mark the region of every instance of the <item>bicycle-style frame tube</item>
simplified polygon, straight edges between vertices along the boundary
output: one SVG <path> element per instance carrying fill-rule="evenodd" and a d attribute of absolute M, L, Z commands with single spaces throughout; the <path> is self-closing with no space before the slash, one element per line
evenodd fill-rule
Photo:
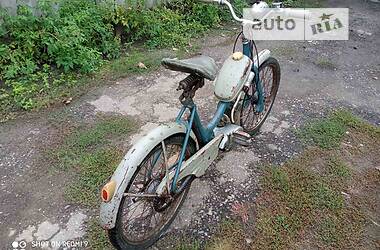
<path fill-rule="evenodd" d="M 189 105 L 183 105 L 176 119 L 176 123 L 183 123 L 186 127 L 186 132 L 184 141 L 179 160 L 175 169 L 175 174 L 172 183 L 171 188 L 171 192 L 175 193 L 177 188 L 177 183 L 180 172 L 181 167 L 184 160 L 185 154 L 189 139 L 192 129 L 199 141 L 198 142 L 201 146 L 205 145 L 209 142 L 214 138 L 214 130 L 220 121 L 223 117 L 227 108 L 231 105 L 231 102 L 226 102 L 220 101 L 218 104 L 217 109 L 211 121 L 204 127 L 202 123 L 198 113 L 196 105 L 193 102 Z M 253 64 L 251 69 L 255 74 L 255 78 L 256 88 L 258 91 L 258 95 L 257 112 L 262 112 L 264 109 L 264 95 L 262 85 L 259 76 L 258 65 Z M 243 54 L 247 56 L 253 60 L 253 54 L 252 49 L 248 40 L 243 39 Z M 190 115 L 187 121 L 182 120 L 183 115 L 188 108 L 190 112 Z"/>
<path fill-rule="evenodd" d="M 178 163 L 175 170 L 175 175 L 172 182 L 171 191 L 176 193 L 176 186 L 180 172 L 181 167 L 184 160 L 186 150 L 191 131 L 193 130 L 197 137 L 200 142 L 197 142 L 202 146 L 206 144 L 211 141 L 214 137 L 214 130 L 220 121 L 223 117 L 227 108 L 231 105 L 231 102 L 226 102 L 220 101 L 218 104 L 217 109 L 211 121 L 204 127 L 202 123 L 199 114 L 197 110 L 197 106 L 193 103 L 187 106 L 185 105 L 182 107 L 176 119 L 176 123 L 183 123 L 186 127 L 186 133 L 183 145 Z M 183 115 L 187 109 L 190 111 L 190 115 L 187 121 L 182 120 Z"/>
<path fill-rule="evenodd" d="M 256 87 L 258 94 L 258 100 L 256 106 L 256 112 L 258 112 L 260 113 L 264 111 L 264 92 L 261 81 L 259 75 L 259 68 L 258 70 L 259 65 L 255 66 L 257 65 L 253 64 L 251 70 L 251 71 L 255 73 L 255 79 Z M 254 60 L 253 56 L 253 51 L 250 44 L 250 41 L 243 37 L 243 54 L 250 58 L 253 62 Z"/>

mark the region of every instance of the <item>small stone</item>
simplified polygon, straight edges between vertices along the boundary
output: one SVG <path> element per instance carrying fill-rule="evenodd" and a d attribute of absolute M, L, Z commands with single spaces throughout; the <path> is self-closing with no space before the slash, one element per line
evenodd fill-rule
<path fill-rule="evenodd" d="M 350 198 L 350 195 L 342 191 L 341 194 L 347 197 L 348 198 Z"/>
<path fill-rule="evenodd" d="M 253 241 L 251 238 L 245 238 L 247 244 L 251 244 Z"/>
<path fill-rule="evenodd" d="M 10 229 L 8 236 L 8 237 L 12 237 L 16 232 L 16 230 L 12 229 Z"/>
<path fill-rule="evenodd" d="M 67 105 L 71 103 L 73 99 L 74 98 L 70 97 L 65 99 L 64 98 L 63 103 Z"/>
<path fill-rule="evenodd" d="M 212 216 L 213 213 L 211 208 L 210 208 L 207 213 L 208 215 Z"/>

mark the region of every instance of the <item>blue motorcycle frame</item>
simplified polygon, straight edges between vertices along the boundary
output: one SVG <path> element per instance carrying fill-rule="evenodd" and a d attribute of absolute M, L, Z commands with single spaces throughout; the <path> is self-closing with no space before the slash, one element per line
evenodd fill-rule
<path fill-rule="evenodd" d="M 189 142 L 190 134 L 192 131 L 196 131 L 195 135 L 196 134 L 198 141 L 201 145 L 205 145 L 211 141 L 215 137 L 214 130 L 220 122 L 224 115 L 227 109 L 233 105 L 233 102 L 229 102 L 219 101 L 216 112 L 210 122 L 205 126 L 202 123 L 195 103 L 191 103 L 190 105 L 183 105 L 176 119 L 176 123 L 185 125 L 186 129 L 186 133 L 181 152 L 179 160 L 175 167 L 175 174 L 171 184 L 171 193 L 178 193 L 177 186 L 178 179 L 184 159 L 187 146 Z M 251 68 L 251 70 L 254 74 L 255 78 L 252 84 L 256 84 L 256 88 L 258 95 L 258 99 L 257 108 L 256 112 L 261 113 L 264 109 L 264 93 L 261 82 L 259 78 L 259 71 L 257 65 L 254 63 Z M 250 41 L 243 38 L 243 54 L 248 57 L 253 61 L 254 61 L 251 45 Z M 185 120 L 182 118 L 187 109 L 190 113 L 189 119 Z"/>

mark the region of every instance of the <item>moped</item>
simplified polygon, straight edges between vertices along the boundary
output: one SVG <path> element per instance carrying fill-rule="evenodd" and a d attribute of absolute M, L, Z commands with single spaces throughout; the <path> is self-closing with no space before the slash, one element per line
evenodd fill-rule
<path fill-rule="evenodd" d="M 152 245 L 161 237 L 171 224 L 187 196 L 191 184 L 194 179 L 202 176 L 221 151 L 225 150 L 233 142 L 244 145 L 252 145 L 252 136 L 256 134 L 267 118 L 273 106 L 280 85 L 280 67 L 278 61 L 272 57 L 270 50 L 264 50 L 258 53 L 254 41 L 246 38 L 241 31 L 242 52 L 235 51 L 236 45 L 232 54 L 228 57 L 219 71 L 213 59 L 203 55 L 183 60 L 166 58 L 162 60 L 162 65 L 171 70 L 188 73 L 189 75 L 179 83 L 177 90 L 182 92 L 180 99 L 182 106 L 175 121 L 155 128 L 137 142 L 127 153 L 108 182 L 101 190 L 101 196 L 102 202 L 100 212 L 101 226 L 108 231 L 109 238 L 114 247 L 118 249 L 145 249 Z M 196 105 L 193 101 L 196 91 L 204 86 L 206 80 L 214 81 L 215 87 L 214 93 L 219 101 L 214 115 L 207 125 L 202 124 Z M 227 6 L 235 20 L 243 24 L 256 25 L 257 21 L 241 19 L 236 14 L 232 5 L 227 0 L 209 0 L 204 2 L 214 2 Z M 258 2 L 253 7 L 258 8 L 269 6 L 264 2 Z"/>

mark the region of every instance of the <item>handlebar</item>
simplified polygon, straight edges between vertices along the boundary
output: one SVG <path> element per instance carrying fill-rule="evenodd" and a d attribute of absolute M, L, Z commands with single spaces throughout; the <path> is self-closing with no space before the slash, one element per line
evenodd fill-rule
<path fill-rule="evenodd" d="M 221 5 L 226 5 L 229 9 L 233 17 L 236 21 L 240 22 L 244 25 L 257 25 L 261 24 L 261 20 L 264 20 L 267 16 L 271 14 L 269 11 L 264 17 L 262 17 L 260 21 L 254 21 L 246 19 L 240 18 L 237 16 L 230 2 L 226 0 L 199 0 L 197 1 L 208 3 L 217 3 Z M 281 8 L 277 8 L 275 9 L 282 13 L 288 17 L 298 18 L 303 19 L 303 18 L 308 19 L 310 18 L 310 12 L 306 10 L 294 10 L 289 8 L 285 9 Z"/>
<path fill-rule="evenodd" d="M 311 15 L 311 14 L 309 10 L 304 10 L 294 9 L 286 8 L 288 9 L 283 9 L 286 16 L 289 17 L 297 18 L 301 19 L 305 18 L 306 20 L 310 19 Z"/>
<path fill-rule="evenodd" d="M 259 21 L 253 21 L 245 19 L 239 18 L 236 14 L 231 3 L 226 0 L 199 0 L 197 1 L 208 3 L 213 3 L 213 2 L 217 3 L 221 5 L 226 5 L 229 9 L 232 15 L 235 20 L 244 24 L 248 24 L 255 25 L 262 23 Z"/>

